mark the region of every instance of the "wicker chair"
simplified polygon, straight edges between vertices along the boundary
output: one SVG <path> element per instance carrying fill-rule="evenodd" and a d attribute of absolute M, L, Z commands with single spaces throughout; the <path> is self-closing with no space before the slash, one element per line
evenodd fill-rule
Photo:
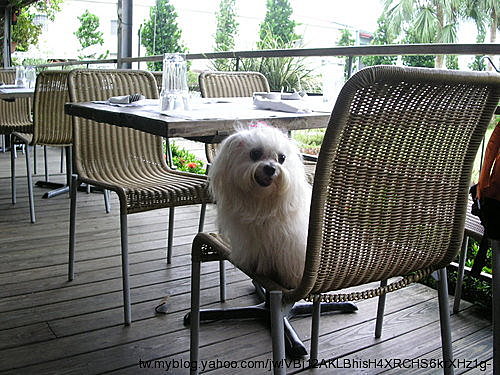
<path fill-rule="evenodd" d="M 230 97 L 251 97 L 254 92 L 270 92 L 270 87 L 266 77 L 262 74 L 258 72 L 244 71 L 231 72 L 215 71 L 204 71 L 198 77 L 201 94 L 203 98 Z M 208 163 L 212 162 L 217 150 L 217 144 L 205 143 L 205 150 Z"/>
<path fill-rule="evenodd" d="M 71 117 L 64 114 L 64 104 L 69 101 L 69 96 L 67 86 L 68 71 L 43 71 L 37 77 L 33 108 L 33 133 L 27 133 L 15 132 L 11 134 L 14 141 L 22 141 L 26 146 L 26 161 L 28 185 L 31 223 L 35 223 L 35 216 L 31 170 L 29 160 L 29 146 L 43 145 L 44 146 L 63 146 L 66 150 L 66 169 L 68 176 L 67 181 L 70 181 L 71 171 L 71 159 L 70 148 L 72 141 L 72 132 Z M 16 204 L 15 165 L 14 150 L 12 149 L 11 177 L 12 191 L 12 203 Z"/>
<path fill-rule="evenodd" d="M 380 296 L 375 337 L 380 336 L 385 294 L 403 287 L 432 273 L 438 277 L 442 346 L 446 373 L 451 373 L 452 352 L 447 291 L 446 268 L 459 250 L 464 228 L 469 181 L 475 154 L 500 97 L 500 78 L 487 74 L 387 66 L 366 68 L 357 73 L 345 84 L 336 102 L 319 155 L 313 188 L 306 260 L 302 281 L 296 289 L 288 290 L 271 279 L 243 270 L 249 276 L 268 291 L 274 361 L 281 361 L 285 357 L 284 311 L 302 298 L 313 303 L 313 316 L 310 357 L 313 364 L 318 358 L 320 305 L 321 301 L 351 301 Z M 200 262 L 224 259 L 231 260 L 230 247 L 217 235 L 201 233 L 194 238 L 192 252 L 191 361 L 198 361 L 200 310 Z M 335 291 L 381 280 L 381 287 L 350 293 L 330 294 Z M 285 373 L 285 368 L 275 368 L 275 373 Z"/>
<path fill-rule="evenodd" d="M 0 135 L 9 136 L 13 132 L 32 133 L 33 129 L 33 126 L 31 118 L 31 98 L 18 98 L 18 99 L 11 101 L 0 100 Z M 15 69 L 0 69 L 0 82 L 7 84 L 13 84 L 15 80 Z M 5 149 L 5 143 L 4 145 L 4 151 Z"/>
<path fill-rule="evenodd" d="M 80 181 L 116 192 L 120 202 L 121 246 L 125 325 L 130 324 L 131 320 L 128 263 L 127 215 L 165 207 L 170 207 L 167 261 L 171 262 L 171 255 L 174 207 L 196 204 L 204 205 L 210 200 L 206 187 L 206 177 L 172 170 L 165 163 L 162 148 L 162 138 L 132 129 L 109 125 L 74 117 L 73 121 L 74 149 L 74 165 L 78 176 L 73 176 L 71 194 L 69 272 L 69 280 L 74 278 L 74 265 L 76 210 L 76 186 Z M 145 71 L 121 70 L 74 70 L 69 73 L 68 84 L 71 101 L 78 102 L 94 100 L 104 100 L 113 96 L 140 92 L 148 98 L 158 98 L 158 90 L 153 75 Z M 200 231 L 203 226 L 204 214 L 200 219 Z"/>
<path fill-rule="evenodd" d="M 156 72 L 152 72 L 153 75 L 156 81 L 159 93 L 161 93 L 162 85 L 163 84 L 162 80 L 163 76 L 163 72 L 159 71 L 154 71 Z"/>
<path fill-rule="evenodd" d="M 26 133 L 31 133 L 33 128 L 31 118 L 31 98 L 20 98 L 13 101 L 0 100 L 0 134 L 8 135 L 14 131 Z M 13 84 L 15 79 L 15 70 L 11 69 L 0 69 L 0 81 L 9 84 Z"/>

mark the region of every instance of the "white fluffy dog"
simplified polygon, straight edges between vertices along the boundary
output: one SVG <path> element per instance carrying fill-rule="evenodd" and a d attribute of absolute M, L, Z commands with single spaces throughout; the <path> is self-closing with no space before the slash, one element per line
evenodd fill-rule
<path fill-rule="evenodd" d="M 280 130 L 267 126 L 260 126 L 247 129 L 242 129 L 229 137 L 223 142 L 209 171 L 209 184 L 211 193 L 216 202 L 220 231 L 231 242 L 233 262 L 243 268 L 269 277 L 289 288 L 295 288 L 301 280 L 304 266 L 311 193 L 311 187 L 306 179 L 303 163 L 297 148 Z"/>

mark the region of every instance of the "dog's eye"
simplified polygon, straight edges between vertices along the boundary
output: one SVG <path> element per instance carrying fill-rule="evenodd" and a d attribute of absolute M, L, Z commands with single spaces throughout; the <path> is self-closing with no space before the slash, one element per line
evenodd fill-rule
<path fill-rule="evenodd" d="M 278 163 L 283 164 L 286 158 L 287 157 L 283 154 L 279 154 L 278 157 Z"/>
<path fill-rule="evenodd" d="M 253 161 L 257 161 L 260 160 L 263 154 L 263 151 L 260 149 L 254 149 L 250 151 L 250 157 Z"/>

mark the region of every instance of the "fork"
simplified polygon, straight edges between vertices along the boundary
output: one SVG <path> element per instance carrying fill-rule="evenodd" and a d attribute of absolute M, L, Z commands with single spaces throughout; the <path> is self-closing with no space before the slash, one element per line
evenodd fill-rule
<path fill-rule="evenodd" d="M 135 102 L 140 100 L 144 98 L 143 95 L 142 95 L 138 93 L 134 94 L 129 95 L 129 103 Z"/>

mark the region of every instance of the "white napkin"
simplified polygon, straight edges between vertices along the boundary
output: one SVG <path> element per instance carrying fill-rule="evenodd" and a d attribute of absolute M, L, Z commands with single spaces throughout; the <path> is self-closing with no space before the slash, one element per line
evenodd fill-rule
<path fill-rule="evenodd" d="M 278 111 L 294 113 L 310 113 L 312 110 L 308 108 L 307 103 L 300 100 L 287 101 L 285 102 L 281 100 L 271 100 L 263 98 L 254 97 L 253 103 L 258 109 L 262 109 Z"/>
<path fill-rule="evenodd" d="M 132 102 L 145 99 L 145 95 L 141 95 L 133 94 L 135 95 L 116 96 L 108 99 L 109 103 L 114 104 L 129 104 Z"/>

